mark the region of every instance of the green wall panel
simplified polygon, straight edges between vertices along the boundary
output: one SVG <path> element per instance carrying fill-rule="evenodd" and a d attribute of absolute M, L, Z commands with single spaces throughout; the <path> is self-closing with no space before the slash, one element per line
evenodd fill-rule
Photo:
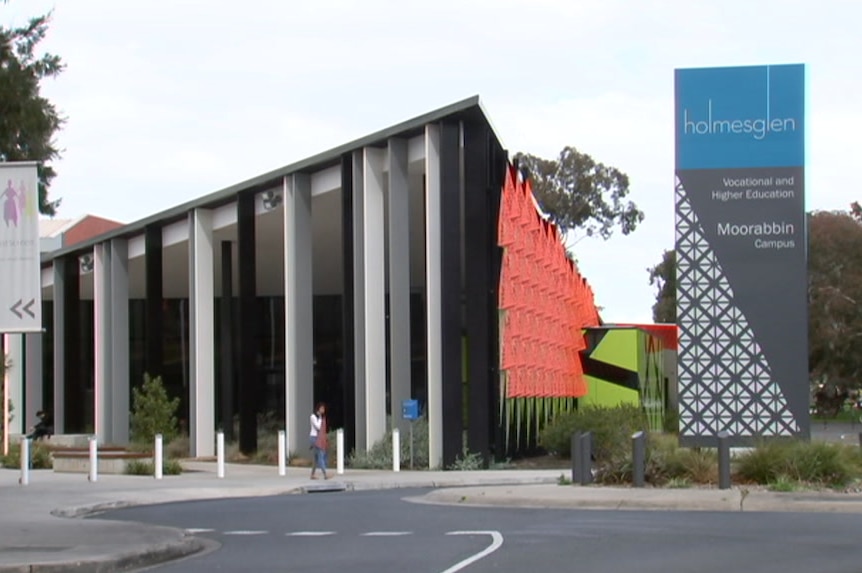
<path fill-rule="evenodd" d="M 636 372 L 639 370 L 638 352 L 639 346 L 638 335 L 640 331 L 633 329 L 616 330 L 610 329 L 590 355 L 594 359 Z"/>
<path fill-rule="evenodd" d="M 579 404 L 585 406 L 595 406 L 612 407 L 620 405 L 631 405 L 638 406 L 640 402 L 639 392 L 616 384 L 607 382 L 590 376 L 585 377 L 588 387 L 588 392 L 586 396 L 579 398 Z"/>

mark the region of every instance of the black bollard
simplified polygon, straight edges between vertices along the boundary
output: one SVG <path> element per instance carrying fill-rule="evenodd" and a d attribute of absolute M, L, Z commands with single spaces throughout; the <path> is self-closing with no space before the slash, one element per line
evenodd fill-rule
<path fill-rule="evenodd" d="M 718 458 L 719 480 L 719 489 L 730 489 L 731 485 L 730 451 L 729 436 L 727 432 L 720 432 L 718 435 Z"/>
<path fill-rule="evenodd" d="M 580 440 L 581 432 L 573 432 L 571 439 L 571 451 L 572 473 L 572 483 L 577 484 L 581 483 L 581 475 L 582 477 L 581 465 L 582 461 L 580 448 L 581 448 Z"/>
<path fill-rule="evenodd" d="M 633 469 L 633 487 L 645 487 L 646 442 L 645 434 L 642 430 L 632 435 Z"/>
<path fill-rule="evenodd" d="M 589 485 L 592 481 L 592 433 L 588 431 L 580 435 L 581 473 L 581 485 Z"/>

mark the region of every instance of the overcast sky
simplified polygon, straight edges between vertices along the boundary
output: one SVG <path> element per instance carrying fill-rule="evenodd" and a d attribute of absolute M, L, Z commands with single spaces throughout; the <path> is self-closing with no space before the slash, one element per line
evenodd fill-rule
<path fill-rule="evenodd" d="M 50 34 L 43 47 L 65 59 L 67 70 L 43 90 L 69 120 L 58 139 L 64 153 L 50 194 L 63 200 L 59 217 L 70 218 L 87 213 L 130 222 L 478 93 L 505 147 L 551 158 L 569 144 L 625 171 L 631 178 L 631 198 L 646 212 L 646 219 L 632 236 L 581 240 L 575 249 L 583 273 L 593 285 L 605 321 L 649 321 L 655 296 L 646 272 L 673 243 L 673 68 L 757 64 L 806 63 L 809 82 L 807 170 L 808 209 L 841 209 L 862 196 L 854 170 L 859 163 L 862 116 L 858 103 L 862 89 L 861 1 L 853 0 L 441 0 L 426 3 L 403 0 L 223 1 L 11 0 L 0 8 L 3 25 L 22 24 L 28 17 L 54 9 Z"/>

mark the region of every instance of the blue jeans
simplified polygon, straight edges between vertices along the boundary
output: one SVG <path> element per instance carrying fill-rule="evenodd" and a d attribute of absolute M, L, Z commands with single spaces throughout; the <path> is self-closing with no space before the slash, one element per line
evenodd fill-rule
<path fill-rule="evenodd" d="M 312 469 L 320 468 L 325 476 L 327 465 L 327 453 L 326 449 L 317 447 L 316 444 L 316 436 L 309 436 L 310 444 L 314 454 Z"/>

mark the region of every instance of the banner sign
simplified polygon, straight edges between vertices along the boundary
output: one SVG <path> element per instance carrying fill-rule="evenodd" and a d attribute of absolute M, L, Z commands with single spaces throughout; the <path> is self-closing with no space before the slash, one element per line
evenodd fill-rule
<path fill-rule="evenodd" d="M 38 181 L 36 163 L 0 163 L 0 208 L 4 217 L 0 223 L 0 332 L 7 333 L 38 332 L 42 331 L 41 308 L 41 282 L 38 211 Z"/>
<path fill-rule="evenodd" d="M 778 436 L 808 436 L 807 242 L 804 188 L 804 131 L 805 73 L 803 65 L 770 66 L 675 70 L 677 315 L 679 329 L 678 370 L 681 444 L 713 446 L 719 433 L 726 432 L 734 445 L 750 444 L 754 438 Z"/>

